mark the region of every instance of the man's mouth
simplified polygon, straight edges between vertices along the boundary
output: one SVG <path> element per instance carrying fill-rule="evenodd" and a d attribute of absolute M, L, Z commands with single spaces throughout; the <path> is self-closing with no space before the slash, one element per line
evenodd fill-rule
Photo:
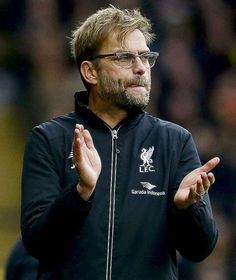
<path fill-rule="evenodd" d="M 141 84 L 133 84 L 129 85 L 129 87 L 145 87 L 145 85 Z"/>

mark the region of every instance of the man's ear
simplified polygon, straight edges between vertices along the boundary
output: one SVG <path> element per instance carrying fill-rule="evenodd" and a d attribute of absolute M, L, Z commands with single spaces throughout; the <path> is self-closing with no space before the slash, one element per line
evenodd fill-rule
<path fill-rule="evenodd" d="M 81 64 L 80 68 L 81 74 L 86 82 L 90 84 L 95 85 L 97 84 L 97 71 L 96 71 L 94 66 L 91 61 L 83 61 Z"/>

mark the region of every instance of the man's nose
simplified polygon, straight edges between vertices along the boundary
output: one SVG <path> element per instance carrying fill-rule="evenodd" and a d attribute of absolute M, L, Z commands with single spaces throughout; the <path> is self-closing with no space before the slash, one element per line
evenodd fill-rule
<path fill-rule="evenodd" d="M 134 73 L 137 74 L 143 75 L 146 71 L 147 69 L 139 57 L 136 57 L 133 62 L 132 67 Z"/>

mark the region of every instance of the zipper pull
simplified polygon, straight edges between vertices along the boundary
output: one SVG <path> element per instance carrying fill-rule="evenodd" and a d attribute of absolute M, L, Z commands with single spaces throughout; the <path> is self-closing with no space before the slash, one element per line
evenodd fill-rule
<path fill-rule="evenodd" d="M 113 140 L 114 140 L 118 139 L 117 130 L 112 130 Z"/>

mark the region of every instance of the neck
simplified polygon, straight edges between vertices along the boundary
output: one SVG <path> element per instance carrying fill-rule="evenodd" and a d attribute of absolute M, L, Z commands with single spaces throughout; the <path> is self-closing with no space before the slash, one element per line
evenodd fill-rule
<path fill-rule="evenodd" d="M 113 128 L 124 119 L 128 116 L 128 111 L 113 104 L 105 100 L 100 99 L 96 98 L 93 98 L 93 95 L 90 95 L 89 100 L 88 106 L 92 112 L 98 116 L 100 118 L 107 124 L 112 128 Z"/>

